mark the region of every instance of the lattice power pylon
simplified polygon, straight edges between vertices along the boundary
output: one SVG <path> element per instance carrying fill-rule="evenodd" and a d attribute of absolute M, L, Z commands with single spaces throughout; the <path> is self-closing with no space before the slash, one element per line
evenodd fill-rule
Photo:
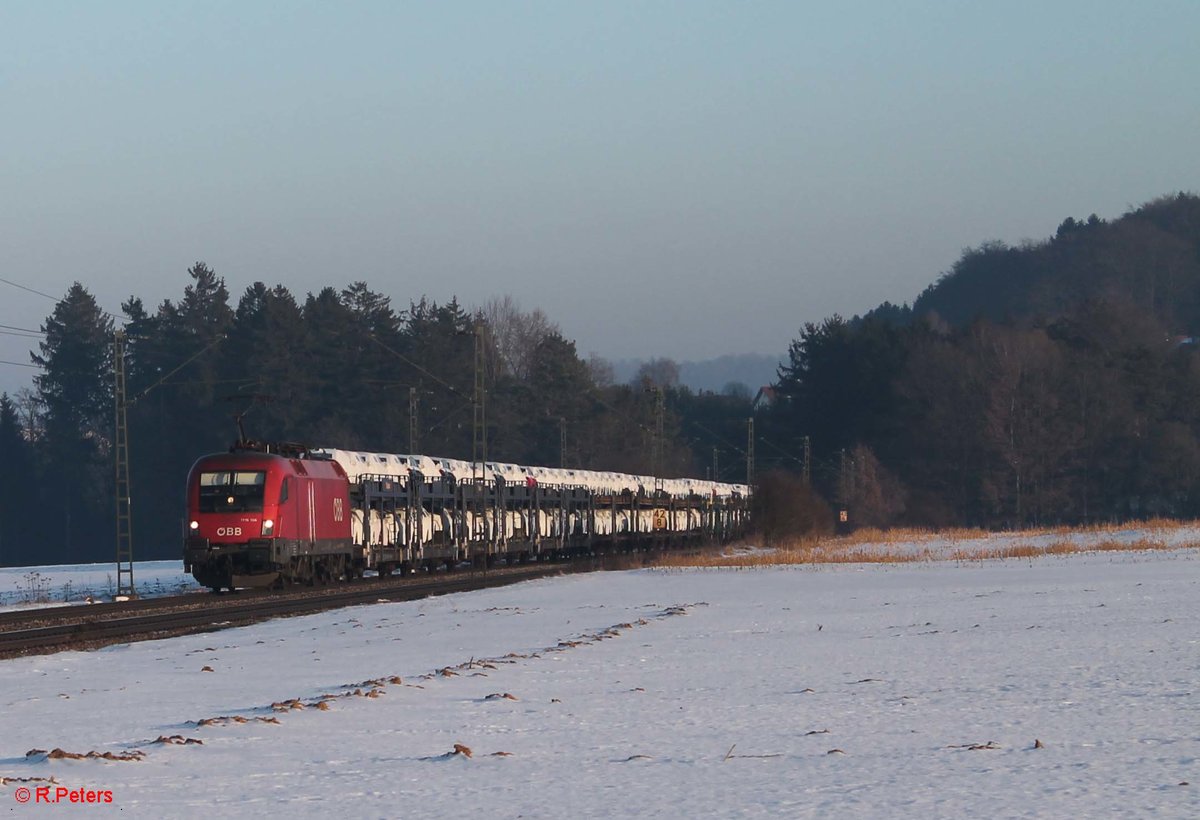
<path fill-rule="evenodd" d="M 485 378 L 485 341 L 482 325 L 477 325 L 474 332 L 474 374 L 472 464 L 473 492 L 477 503 L 472 536 L 477 541 L 487 541 L 487 522 L 483 511 L 485 505 L 487 469 L 486 385 Z"/>
<path fill-rule="evenodd" d="M 134 582 L 131 505 L 127 410 L 125 355 L 126 333 L 122 330 L 115 330 L 113 348 L 115 388 L 115 428 L 114 449 L 115 463 L 117 596 L 136 597 Z"/>
<path fill-rule="evenodd" d="M 755 456 L 754 449 L 755 445 L 754 424 L 754 420 L 752 416 L 747 419 L 747 437 L 746 460 L 746 482 L 748 486 L 753 486 L 755 470 Z"/>
<path fill-rule="evenodd" d="M 413 387 L 409 387 L 409 452 L 414 454 L 418 453 L 419 441 L 418 410 L 417 388 Z"/>

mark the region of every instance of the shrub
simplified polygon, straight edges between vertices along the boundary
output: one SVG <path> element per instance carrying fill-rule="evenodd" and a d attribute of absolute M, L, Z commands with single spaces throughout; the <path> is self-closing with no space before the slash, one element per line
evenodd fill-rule
<path fill-rule="evenodd" d="M 756 483 L 753 499 L 753 514 L 756 527 L 761 534 L 765 545 L 769 546 L 806 537 L 827 535 L 833 532 L 833 514 L 827 502 L 799 477 L 793 474 L 781 471 L 771 471 L 761 475 Z"/>

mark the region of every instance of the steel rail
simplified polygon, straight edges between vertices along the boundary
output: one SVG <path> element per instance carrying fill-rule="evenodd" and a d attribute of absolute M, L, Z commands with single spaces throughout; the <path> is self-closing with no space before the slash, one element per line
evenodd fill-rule
<path fill-rule="evenodd" d="M 434 575 L 417 574 L 402 576 L 371 577 L 338 582 L 328 586 L 290 586 L 280 590 L 265 588 L 240 589 L 235 593 L 213 594 L 205 588 L 146 598 L 86 604 L 81 602 L 25 609 L 0 610 L 0 631 L 22 625 L 64 624 L 68 622 L 100 619 L 138 612 L 183 608 L 237 606 L 250 599 L 335 595 L 354 590 L 390 591 L 395 588 L 438 578 L 468 577 L 479 570 L 473 569 L 451 573 L 439 572 Z M 499 574 L 523 571 L 524 566 L 489 568 L 487 574 Z M 554 565 L 563 568 L 563 562 Z"/>
<path fill-rule="evenodd" d="M 275 617 L 312 613 L 345 607 L 387 601 L 411 601 L 435 595 L 484 589 L 552 575 L 581 571 L 587 568 L 583 561 L 564 564 L 547 564 L 449 574 L 434 580 L 407 580 L 304 590 L 298 593 L 268 595 L 211 597 L 192 594 L 161 599 L 174 606 L 161 605 L 162 611 L 141 614 L 138 607 L 105 609 L 102 613 L 93 612 L 94 607 L 69 607 L 73 612 L 63 613 L 61 608 L 53 608 L 54 616 L 45 615 L 46 610 L 26 611 L 27 619 L 16 621 L 16 627 L 0 625 L 0 657 L 24 654 L 42 654 L 73 646 L 99 646 L 130 639 L 159 637 L 209 631 L 243 625 Z"/>

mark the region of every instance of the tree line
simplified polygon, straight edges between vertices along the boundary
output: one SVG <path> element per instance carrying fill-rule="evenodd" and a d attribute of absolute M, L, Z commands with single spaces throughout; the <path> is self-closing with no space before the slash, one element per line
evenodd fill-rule
<path fill-rule="evenodd" d="M 813 450 L 812 481 L 823 496 L 849 510 L 856 524 L 1006 527 L 1200 515 L 1200 349 L 1193 335 L 1200 326 L 1200 197 L 1183 194 L 1157 199 L 1109 223 L 1096 217 L 1064 220 L 1052 238 L 1015 247 L 993 242 L 966 251 L 952 269 L 908 307 L 886 304 L 864 316 L 805 324 L 780 369 L 776 402 L 764 420 L 764 428 L 794 451 L 807 436 Z"/>
<path fill-rule="evenodd" d="M 473 455 L 477 372 L 484 386 L 488 460 L 672 476 L 712 474 L 713 448 L 729 451 L 718 471 L 723 480 L 744 480 L 737 440 L 751 406 L 745 388 L 696 395 L 678 384 L 678 367 L 663 359 L 650 362 L 630 384 L 614 384 L 606 361 L 581 358 L 572 342 L 540 310 L 524 311 L 510 298 L 497 298 L 470 312 L 455 300 L 442 304 L 421 297 L 398 311 L 388 298 L 359 281 L 341 290 L 326 288 L 299 300 L 284 287 L 254 283 L 234 303 L 222 278 L 202 261 L 191 266 L 182 296 L 149 309 L 135 296 L 122 304 L 120 318 L 105 313 L 84 285 L 74 283 L 41 327 L 44 338 L 31 358 L 41 369 L 33 390 L 0 401 L 0 565 L 108 561 L 115 553 L 114 331 L 124 330 L 134 544 L 137 558 L 176 557 L 181 546 L 184 478 L 197 456 L 227 448 L 237 435 L 234 418 L 240 416 L 250 437 L 318 446 L 470 459 Z"/>
<path fill-rule="evenodd" d="M 1200 295 L 1200 197 L 1183 194 L 1157 199 L 1114 220 L 1067 218 L 1046 241 L 1010 246 L 994 241 L 969 250 L 910 305 L 884 304 L 863 316 L 804 323 L 771 387 L 756 399 L 743 384 L 697 395 L 678 384 L 679 367 L 669 360 L 650 360 L 631 383 L 617 384 L 603 359 L 584 359 L 548 316 L 498 298 L 476 311 L 419 298 L 401 309 L 362 282 L 297 298 L 282 286 L 250 285 L 234 304 L 222 278 L 202 262 L 191 266 L 182 296 L 149 309 L 136 297 L 122 304 L 122 317 L 107 315 L 83 285 L 74 284 L 43 324 L 35 389 L 0 401 L 0 564 L 108 560 L 115 543 L 112 333 L 125 328 L 135 550 L 139 557 L 175 557 L 181 537 L 184 475 L 197 456 L 224 449 L 235 436 L 233 417 L 242 414 L 252 436 L 329 447 L 472 458 L 477 372 L 485 390 L 489 460 L 743 481 L 752 460 L 762 497 L 774 506 L 759 517 L 792 529 L 830 529 L 833 505 L 850 514 L 850 525 L 980 526 L 990 528 L 1200 515 Z"/>

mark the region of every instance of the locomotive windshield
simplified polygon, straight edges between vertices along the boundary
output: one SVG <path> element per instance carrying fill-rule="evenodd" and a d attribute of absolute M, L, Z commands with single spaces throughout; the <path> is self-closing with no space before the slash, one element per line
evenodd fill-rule
<path fill-rule="evenodd" d="M 201 472 L 200 477 L 199 513 L 234 512 L 261 512 L 263 508 L 266 472 L 262 471 L 221 471 L 219 472 Z"/>

